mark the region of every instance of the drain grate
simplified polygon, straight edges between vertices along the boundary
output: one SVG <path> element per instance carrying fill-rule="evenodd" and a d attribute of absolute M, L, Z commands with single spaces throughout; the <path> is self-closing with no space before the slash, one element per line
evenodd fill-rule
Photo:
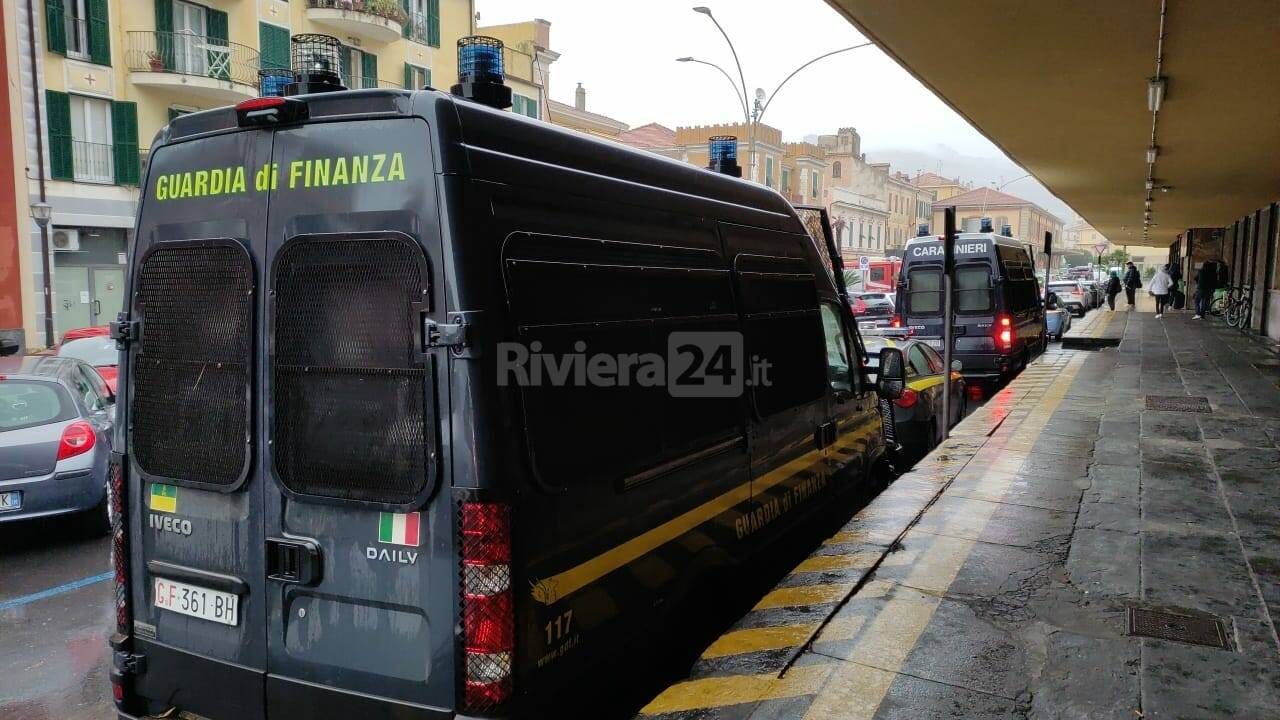
<path fill-rule="evenodd" d="M 1170 396 L 1148 395 L 1145 399 L 1145 409 L 1152 410 L 1179 412 L 1202 413 L 1207 414 L 1212 413 L 1212 409 L 1207 398 L 1202 396 Z"/>
<path fill-rule="evenodd" d="M 1127 611 L 1127 635 L 1138 636 L 1175 641 L 1223 649 L 1230 649 L 1226 624 L 1222 618 L 1206 615 L 1190 615 L 1130 606 Z"/>
<path fill-rule="evenodd" d="M 1121 343 L 1121 339 L 1117 338 L 1087 337 L 1075 337 L 1067 336 L 1062 339 L 1061 346 L 1064 349 L 1086 350 L 1093 351 L 1100 350 L 1105 348 L 1116 347 Z"/>

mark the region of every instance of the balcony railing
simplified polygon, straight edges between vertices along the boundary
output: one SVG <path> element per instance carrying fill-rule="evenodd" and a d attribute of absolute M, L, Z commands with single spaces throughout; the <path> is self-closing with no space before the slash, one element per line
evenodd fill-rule
<path fill-rule="evenodd" d="M 257 85 L 260 60 L 258 51 L 250 47 L 215 38 L 182 32 L 129 31 L 126 61 L 130 70 L 136 72 L 172 73 L 223 80 L 253 86 Z"/>
<path fill-rule="evenodd" d="M 429 33 L 428 16 L 421 13 L 412 13 L 406 21 L 406 27 L 408 30 L 406 37 L 414 41 L 424 44 L 429 44 L 431 39 Z"/>
<path fill-rule="evenodd" d="M 112 183 L 114 178 L 113 146 L 109 144 L 72 140 L 72 147 L 74 178 L 76 181 L 85 182 Z"/>
<path fill-rule="evenodd" d="M 308 0 L 308 8 L 343 10 L 377 16 L 403 25 L 408 19 L 405 12 L 397 0 Z"/>

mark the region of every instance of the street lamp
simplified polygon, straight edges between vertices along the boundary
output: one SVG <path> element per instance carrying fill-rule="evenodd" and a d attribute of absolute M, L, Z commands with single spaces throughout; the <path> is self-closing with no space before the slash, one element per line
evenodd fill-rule
<path fill-rule="evenodd" d="M 756 180 L 756 129 L 769 105 L 782 87 L 799 72 L 815 62 L 835 54 L 873 45 L 869 42 L 832 51 L 819 56 L 801 65 L 789 75 L 767 96 L 763 88 L 757 88 L 753 110 L 748 111 L 747 106 L 748 91 L 741 65 L 734 44 L 709 8 L 704 5 L 691 8 L 696 12 L 707 16 L 716 26 L 730 47 L 739 76 L 740 94 L 735 83 L 735 91 L 742 105 L 749 132 L 749 158 L 750 176 L 752 180 Z M 716 67 L 733 83 L 731 76 L 722 68 L 712 63 L 688 57 L 676 59 L 680 62 L 696 62 Z"/>
<path fill-rule="evenodd" d="M 41 201 L 30 204 L 30 214 L 39 227 L 41 236 L 43 285 L 45 320 L 45 347 L 54 347 L 53 306 L 50 283 L 51 283 L 50 254 L 48 231 L 48 226 L 52 217 L 52 206 L 46 202 Z"/>
<path fill-rule="evenodd" d="M 744 120 L 749 124 L 750 120 L 749 113 L 745 100 L 742 95 L 737 83 L 733 80 L 726 70 L 717 64 L 699 59 L 689 56 L 675 59 L 678 62 L 686 63 L 691 62 L 706 65 L 717 69 L 731 84 L 733 88 L 735 96 L 744 113 Z"/>

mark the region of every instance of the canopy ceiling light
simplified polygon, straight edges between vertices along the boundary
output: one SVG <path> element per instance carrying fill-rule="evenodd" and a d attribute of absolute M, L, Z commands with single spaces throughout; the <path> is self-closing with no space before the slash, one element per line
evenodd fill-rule
<path fill-rule="evenodd" d="M 1146 159 L 1148 164 L 1151 164 L 1155 162 L 1159 152 L 1158 146 L 1153 145 L 1147 149 L 1146 154 Z"/>
<path fill-rule="evenodd" d="M 1153 179 L 1149 178 L 1145 180 L 1145 189 L 1149 191 L 1154 188 L 1154 183 Z"/>
<path fill-rule="evenodd" d="M 1149 79 L 1147 90 L 1147 103 L 1150 112 L 1154 113 L 1159 112 L 1164 97 L 1166 86 L 1166 79 L 1163 77 L 1154 77 Z"/>

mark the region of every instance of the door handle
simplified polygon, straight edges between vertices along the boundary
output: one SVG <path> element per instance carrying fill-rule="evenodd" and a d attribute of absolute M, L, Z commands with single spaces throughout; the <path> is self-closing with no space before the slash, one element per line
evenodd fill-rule
<path fill-rule="evenodd" d="M 101 300 L 93 300 L 94 313 L 95 317 L 101 314 Z"/>
<path fill-rule="evenodd" d="M 323 575 L 323 564 L 320 548 L 314 541 L 288 538 L 267 538 L 266 543 L 266 554 L 267 578 L 285 583 L 304 585 L 313 585 L 319 582 Z"/>
<path fill-rule="evenodd" d="M 834 443 L 837 435 L 836 428 L 836 423 L 833 421 L 822 424 L 815 430 L 815 441 L 818 448 L 824 448 Z"/>

